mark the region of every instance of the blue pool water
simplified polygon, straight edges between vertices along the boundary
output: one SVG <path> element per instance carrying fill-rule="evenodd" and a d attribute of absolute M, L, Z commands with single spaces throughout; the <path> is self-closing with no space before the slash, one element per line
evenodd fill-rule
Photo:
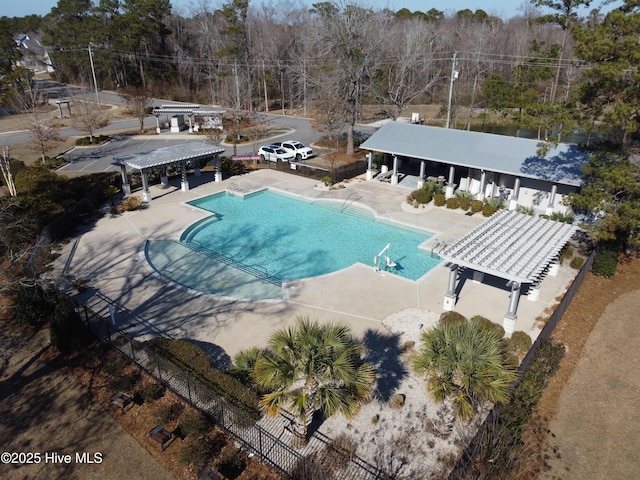
<path fill-rule="evenodd" d="M 182 233 L 181 242 L 189 244 L 194 248 L 230 259 L 238 264 L 283 280 L 291 280 L 327 274 L 350 266 L 357 262 L 373 266 L 374 257 L 389 243 L 388 257 L 398 265 L 390 272 L 416 281 L 440 261 L 417 247 L 430 237 L 430 233 L 401 228 L 376 221 L 368 210 L 351 205 L 345 209 L 341 202 L 316 201 L 312 203 L 269 191 L 262 191 L 244 197 L 223 193 L 190 202 L 194 206 L 212 212 L 213 216 L 196 223 Z M 379 265 L 384 269 L 384 257 Z"/>

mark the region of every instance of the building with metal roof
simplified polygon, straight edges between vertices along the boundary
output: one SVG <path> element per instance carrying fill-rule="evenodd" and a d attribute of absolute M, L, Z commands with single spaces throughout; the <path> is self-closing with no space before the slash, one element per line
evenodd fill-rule
<path fill-rule="evenodd" d="M 180 145 L 175 145 L 113 158 L 113 164 L 121 168 L 123 191 L 127 194 L 132 193 L 128 179 L 127 168 L 141 173 L 143 189 L 143 201 L 147 202 L 151 201 L 151 194 L 149 188 L 148 173 L 153 170 L 161 170 L 161 184 L 168 187 L 168 180 L 167 169 L 171 167 L 179 167 L 181 171 L 181 188 L 184 192 L 189 190 L 187 171 L 188 167 L 194 168 L 195 175 L 199 177 L 201 166 L 209 161 L 213 163 L 215 170 L 215 181 L 222 181 L 219 156 L 225 149 L 220 147 L 204 143 L 187 142 Z"/>
<path fill-rule="evenodd" d="M 581 166 L 587 162 L 587 155 L 574 144 L 556 144 L 523 138 L 389 121 L 385 124 L 359 147 L 366 150 L 383 153 L 386 161 L 393 164 L 392 169 L 383 177 L 395 185 L 403 174 L 403 170 L 411 172 L 411 167 L 419 163 L 418 183 L 418 187 L 426 180 L 438 180 L 446 185 L 446 195 L 451 198 L 457 189 L 470 192 L 478 199 L 501 197 L 508 200 L 508 207 L 514 210 L 518 204 L 546 213 L 565 209 L 559 197 L 581 188 Z M 368 179 L 373 179 L 370 153 Z"/>

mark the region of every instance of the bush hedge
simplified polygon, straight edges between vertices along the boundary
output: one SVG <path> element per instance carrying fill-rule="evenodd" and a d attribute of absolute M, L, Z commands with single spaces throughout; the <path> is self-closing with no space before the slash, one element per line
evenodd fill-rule
<path fill-rule="evenodd" d="M 216 394 L 224 398 L 246 416 L 255 421 L 260 418 L 259 398 L 256 393 L 231 376 L 211 366 L 209 358 L 203 350 L 197 346 L 185 341 L 157 337 L 146 342 L 146 346 L 153 352 L 172 363 L 185 373 L 211 390 Z"/>
<path fill-rule="evenodd" d="M 470 208 L 471 212 L 476 213 L 482 211 L 483 207 L 483 202 L 479 200 L 472 200 L 470 204 Z"/>
<path fill-rule="evenodd" d="M 31 287 L 23 286 L 18 292 L 14 304 L 16 319 L 21 326 L 35 326 L 42 325 L 49 321 L 54 310 L 55 306 L 46 299 L 44 292 L 41 287 L 37 286 Z"/>
<path fill-rule="evenodd" d="M 596 252 L 591 270 L 593 274 L 609 278 L 613 277 L 615 274 L 618 262 L 618 251 L 612 248 L 603 248 Z"/>
<path fill-rule="evenodd" d="M 465 211 L 468 211 L 470 208 L 471 203 L 471 199 L 470 198 L 462 197 L 458 199 L 459 201 L 459 208 Z"/>
<path fill-rule="evenodd" d="M 413 197 L 416 202 L 420 204 L 428 204 L 432 199 L 432 195 L 431 191 L 423 189 L 418 189 L 413 192 Z"/>
<path fill-rule="evenodd" d="M 438 193 L 440 194 L 435 194 L 433 197 L 434 205 L 440 207 L 445 205 L 446 199 L 445 195 Z"/>
<path fill-rule="evenodd" d="M 84 324 L 77 313 L 71 307 L 67 302 L 61 302 L 56 305 L 49 325 L 50 339 L 52 346 L 57 350 L 65 354 L 78 349 L 88 343 L 89 337 Z"/>
<path fill-rule="evenodd" d="M 581 257 L 577 256 L 570 261 L 570 267 L 577 270 L 580 270 L 584 264 L 585 260 Z"/>
<path fill-rule="evenodd" d="M 466 317 L 458 312 L 454 311 L 446 311 L 441 314 L 438 323 L 441 325 L 457 326 L 462 324 L 467 321 Z"/>
<path fill-rule="evenodd" d="M 449 209 L 458 209 L 460 206 L 460 200 L 457 198 L 453 197 L 446 199 L 446 208 Z"/>

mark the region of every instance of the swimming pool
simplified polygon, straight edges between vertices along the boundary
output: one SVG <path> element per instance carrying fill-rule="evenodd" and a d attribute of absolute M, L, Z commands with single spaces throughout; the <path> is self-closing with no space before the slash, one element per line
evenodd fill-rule
<path fill-rule="evenodd" d="M 181 246 L 197 253 L 193 272 L 201 271 L 203 263 L 223 263 L 228 268 L 241 270 L 243 275 L 252 274 L 272 286 L 284 281 L 318 276 L 341 270 L 359 262 L 373 267 L 374 258 L 389 244 L 386 254 L 396 266 L 389 272 L 416 281 L 440 262 L 439 258 L 432 258 L 429 252 L 419 249 L 419 245 L 432 236 L 429 232 L 396 226 L 378 221 L 369 210 L 349 203 L 346 207 L 344 201 L 318 200 L 312 202 L 267 190 L 251 194 L 243 196 L 223 192 L 188 203 L 193 206 L 209 211 L 213 215 L 192 225 L 183 232 L 180 239 Z M 177 268 L 173 261 L 158 262 L 166 253 L 158 254 L 165 248 L 156 245 L 149 249 L 148 258 L 156 270 L 163 271 L 163 266 Z M 188 269 L 184 265 L 181 283 L 201 291 L 217 293 L 211 285 L 216 280 L 208 274 L 205 287 L 198 287 L 196 278 L 189 279 Z M 243 298 L 255 297 L 255 293 L 242 293 Z M 383 254 L 379 265 L 384 271 L 385 263 Z M 171 256 L 179 258 L 176 250 Z M 169 277 L 174 276 L 169 272 L 163 272 Z M 269 293 L 267 298 L 274 298 L 273 293 Z M 226 292 L 230 297 L 238 294 Z M 172 246 L 171 251 L 181 247 Z M 247 282 L 234 281 L 240 285 Z"/>

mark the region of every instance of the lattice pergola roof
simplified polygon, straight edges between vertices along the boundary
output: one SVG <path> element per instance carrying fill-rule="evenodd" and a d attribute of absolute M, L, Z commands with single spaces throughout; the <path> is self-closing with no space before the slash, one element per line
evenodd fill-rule
<path fill-rule="evenodd" d="M 577 230 L 576 226 L 507 210 L 499 210 L 485 222 L 454 244 L 446 248 L 440 255 L 445 261 L 519 283 L 539 283 L 545 270 L 558 255 L 561 249 Z"/>
<path fill-rule="evenodd" d="M 125 165 L 131 169 L 140 171 L 153 168 L 177 164 L 183 161 L 194 160 L 206 157 L 211 157 L 216 154 L 222 153 L 225 149 L 218 146 L 203 143 L 191 142 L 187 142 L 180 145 L 175 145 L 118 157 L 114 157 L 112 164 L 120 166 Z"/>
<path fill-rule="evenodd" d="M 162 106 L 153 108 L 152 112 L 154 115 L 163 114 L 176 114 L 199 115 L 221 115 L 225 112 L 223 109 L 219 109 L 204 107 L 200 105 L 186 105 L 177 104 L 173 105 L 162 105 Z"/>

